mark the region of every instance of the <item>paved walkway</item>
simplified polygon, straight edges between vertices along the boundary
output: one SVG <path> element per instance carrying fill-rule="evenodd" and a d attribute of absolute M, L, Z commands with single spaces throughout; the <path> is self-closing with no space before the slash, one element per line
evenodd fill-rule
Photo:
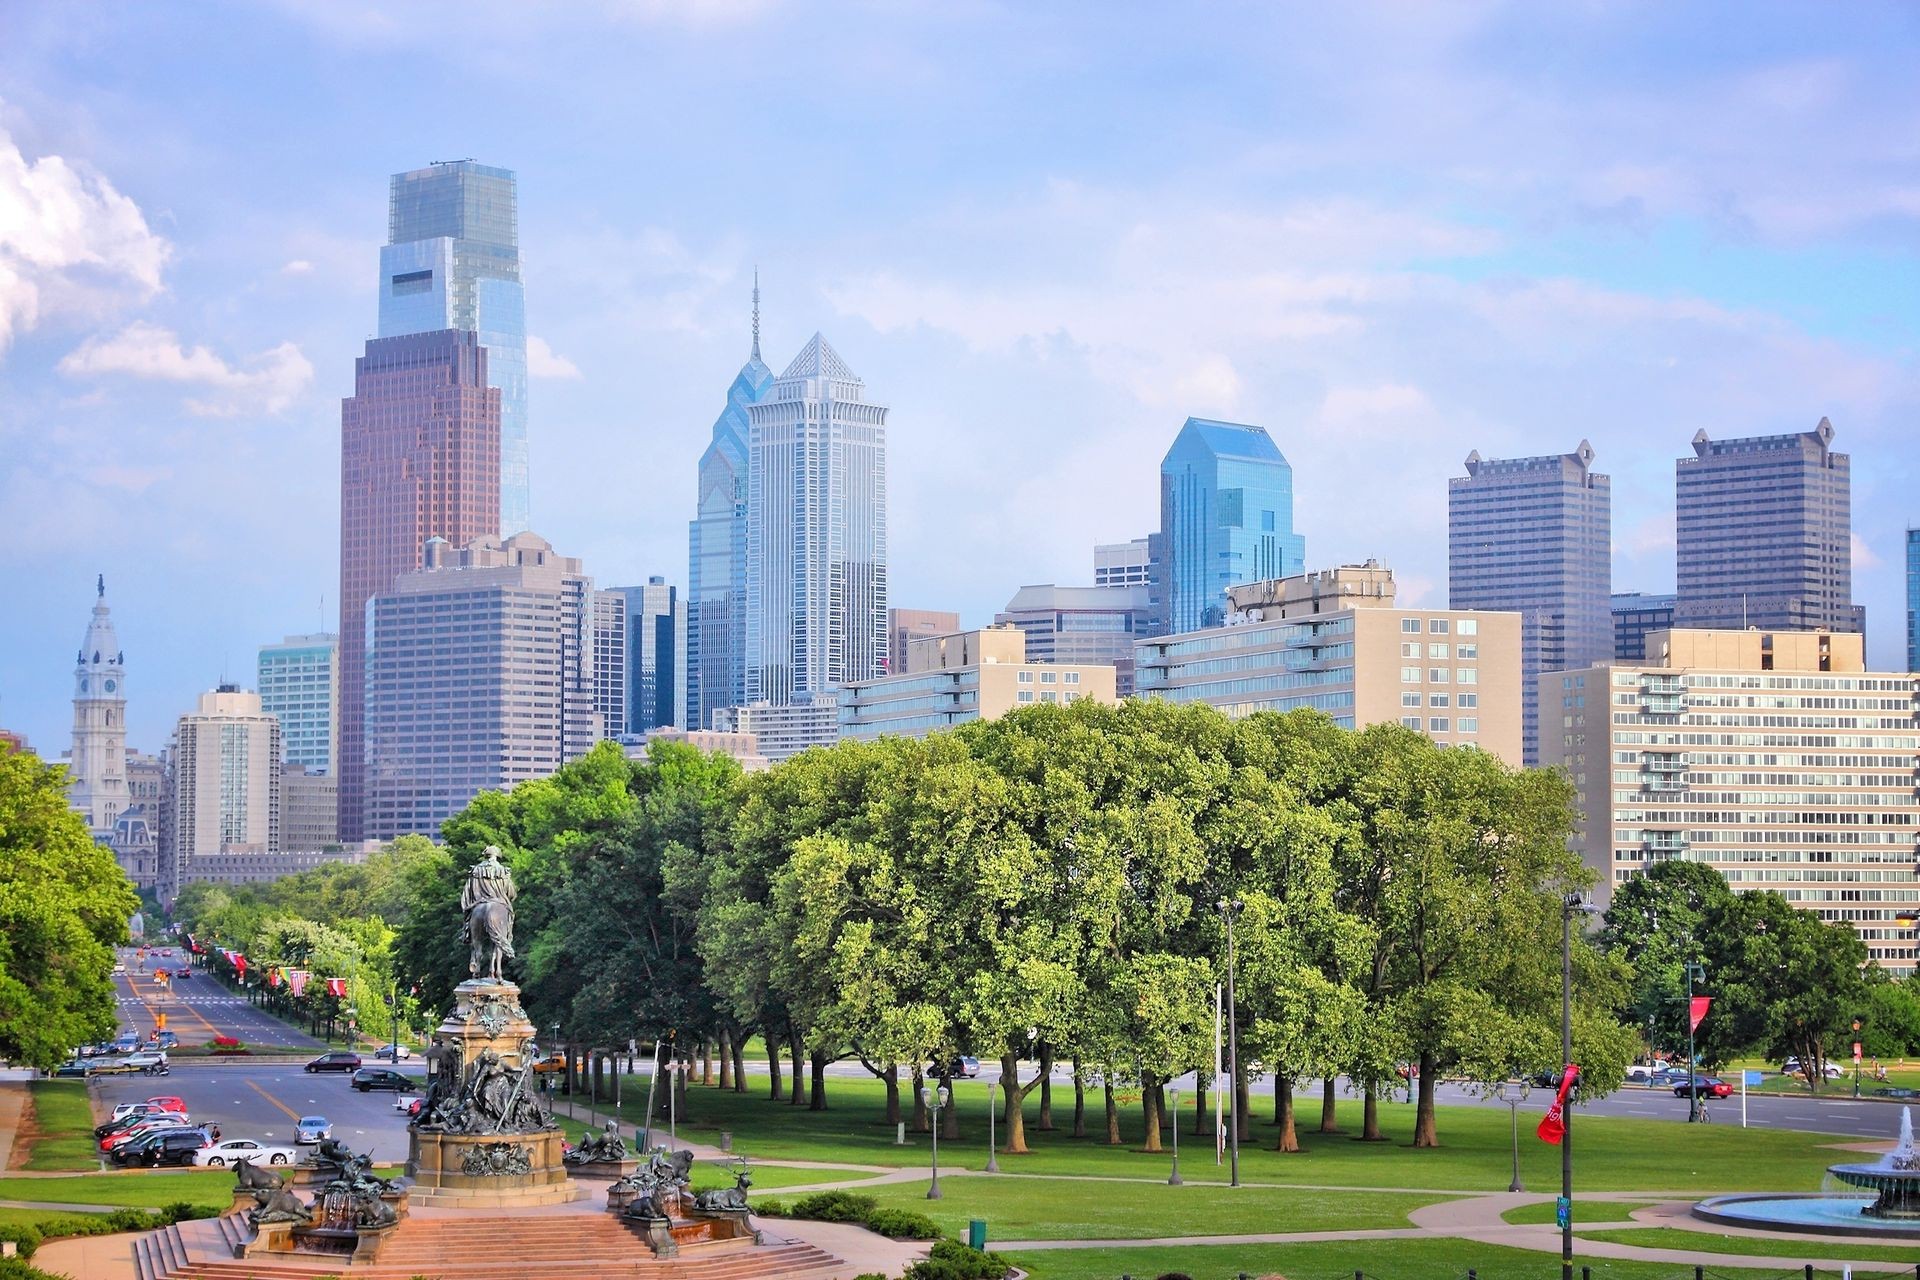
<path fill-rule="evenodd" d="M 11 1161 L 15 1135 L 19 1133 L 28 1092 L 25 1081 L 9 1080 L 0 1083 L 0 1171 L 6 1171 Z"/>

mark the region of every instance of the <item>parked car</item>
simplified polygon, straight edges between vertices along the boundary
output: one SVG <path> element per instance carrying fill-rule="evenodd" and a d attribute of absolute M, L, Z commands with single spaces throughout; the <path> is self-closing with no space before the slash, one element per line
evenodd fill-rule
<path fill-rule="evenodd" d="M 109 1152 L 158 1132 L 184 1127 L 188 1124 L 188 1117 L 180 1114 L 153 1115 L 136 1124 L 110 1134 L 100 1141 L 101 1150 Z"/>
<path fill-rule="evenodd" d="M 88 1068 L 89 1074 L 105 1075 L 128 1074 L 136 1073 L 140 1067 L 131 1063 L 128 1057 L 122 1056 L 94 1062 Z"/>
<path fill-rule="evenodd" d="M 1900 1099 L 1911 1099 L 1920 1096 L 1920 1090 L 1902 1086 L 1880 1086 L 1872 1090 L 1873 1096 Z"/>
<path fill-rule="evenodd" d="M 92 1073 L 92 1066 L 75 1058 L 64 1063 L 55 1070 L 53 1074 L 55 1078 L 85 1078 Z"/>
<path fill-rule="evenodd" d="M 194 1163 L 197 1153 L 209 1145 L 210 1139 L 204 1130 L 193 1128 L 177 1128 L 154 1133 L 135 1143 L 125 1145 L 112 1153 L 115 1163 L 123 1165 L 143 1164 L 152 1167 L 168 1164 L 185 1166 Z"/>
<path fill-rule="evenodd" d="M 374 1060 L 395 1062 L 411 1058 L 413 1051 L 405 1044 L 388 1044 L 381 1047 L 373 1054 Z"/>
<path fill-rule="evenodd" d="M 1807 1071 L 1798 1057 L 1788 1057 L 1782 1065 L 1782 1074 L 1806 1077 Z M 1839 1079 L 1845 1075 L 1845 1071 L 1841 1065 L 1830 1060 L 1824 1063 L 1824 1074 L 1826 1079 Z"/>
<path fill-rule="evenodd" d="M 116 1038 L 112 1044 L 112 1051 L 119 1053 L 130 1053 L 139 1047 L 139 1039 L 136 1033 L 128 1032 Z"/>
<path fill-rule="evenodd" d="M 418 1088 L 421 1083 L 418 1079 L 387 1068 L 367 1067 L 355 1071 L 351 1079 L 352 1086 L 356 1091 L 365 1092 L 378 1089 L 401 1091 Z"/>
<path fill-rule="evenodd" d="M 1732 1086 L 1723 1080 L 1709 1076 L 1681 1077 L 1675 1084 L 1673 1090 L 1675 1096 L 1682 1097 L 1692 1094 L 1716 1098 L 1727 1098 L 1733 1091 Z"/>
<path fill-rule="evenodd" d="M 964 1055 L 955 1055 L 946 1065 L 945 1078 L 974 1078 L 978 1076 L 980 1068 L 979 1060 L 975 1057 Z M 937 1061 L 929 1063 L 928 1070 L 930 1074 L 936 1077 L 942 1076 L 941 1064 Z"/>
<path fill-rule="evenodd" d="M 148 1075 L 164 1075 L 169 1073 L 170 1067 L 166 1054 L 162 1051 L 145 1051 L 131 1054 L 122 1060 L 127 1068 Z"/>
<path fill-rule="evenodd" d="M 315 1144 L 334 1135 L 332 1125 L 325 1117 L 314 1115 L 300 1117 L 296 1125 L 296 1142 L 303 1145 Z"/>
<path fill-rule="evenodd" d="M 422 1100 L 422 1096 L 401 1091 L 396 1097 L 393 1104 L 393 1109 L 411 1118 L 417 1110 Z"/>
<path fill-rule="evenodd" d="M 280 1166 L 289 1165 L 297 1161 L 299 1152 L 291 1147 L 271 1145 L 248 1139 L 233 1139 L 216 1142 L 197 1151 L 193 1159 L 196 1165 L 219 1167 L 246 1161 L 258 1166 Z"/>
<path fill-rule="evenodd" d="M 544 1074 L 563 1071 L 565 1067 L 565 1059 L 563 1054 L 557 1051 L 544 1057 L 536 1059 L 532 1065 L 532 1070 L 539 1074 Z"/>
<path fill-rule="evenodd" d="M 354 1072 L 362 1067 L 362 1059 L 355 1053 L 343 1051 L 324 1053 L 305 1064 L 305 1071 L 312 1073 L 327 1071 Z"/>
<path fill-rule="evenodd" d="M 93 1128 L 93 1137 L 100 1139 L 123 1132 L 136 1126 L 147 1122 L 159 1115 L 158 1109 L 146 1108 L 140 1111 L 117 1116 Z"/>
<path fill-rule="evenodd" d="M 145 1099 L 146 1103 L 161 1110 L 174 1112 L 185 1113 L 188 1109 L 183 1099 L 173 1095 L 155 1095 Z"/>

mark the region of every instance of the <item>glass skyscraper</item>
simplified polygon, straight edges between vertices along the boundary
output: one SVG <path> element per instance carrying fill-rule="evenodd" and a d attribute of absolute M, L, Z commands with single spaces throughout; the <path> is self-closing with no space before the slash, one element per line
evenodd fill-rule
<path fill-rule="evenodd" d="M 282 642 L 261 646 L 258 655 L 258 685 L 263 710 L 280 721 L 284 762 L 299 765 L 316 774 L 335 773 L 335 740 L 334 727 L 338 684 L 337 637 L 329 632 L 286 637 Z"/>
<path fill-rule="evenodd" d="M 752 352 L 727 391 L 727 404 L 713 425 L 711 442 L 699 461 L 697 515 L 690 523 L 690 570 L 686 612 L 686 644 L 682 660 L 686 729 L 711 729 L 713 710 L 740 705 L 745 699 L 745 644 L 749 407 L 765 398 L 773 385 L 773 374 L 761 360 L 759 336 L 759 289 L 755 277 Z"/>
<path fill-rule="evenodd" d="M 1920 672 L 1920 528 L 1909 528 L 1907 532 L 1906 549 L 1907 666 L 1909 671 Z"/>
<path fill-rule="evenodd" d="M 1304 537 L 1294 531 L 1292 469 L 1264 428 L 1189 417 L 1161 464 L 1161 569 L 1166 579 L 1164 631 L 1173 635 L 1218 625 L 1225 619 L 1228 586 L 1304 573 Z"/>
<path fill-rule="evenodd" d="M 1676 463 L 1677 564 L 1675 626 L 1686 628 L 1864 631 L 1864 613 L 1851 600 L 1850 457 L 1830 450 L 1834 428 L 1824 417 L 1812 432 L 1712 441 L 1703 429 L 1693 437 L 1694 456 Z"/>
<path fill-rule="evenodd" d="M 688 609 L 675 587 L 656 574 L 643 586 L 610 589 L 622 596 L 626 611 L 626 654 L 627 733 L 638 735 L 652 729 L 680 725 L 688 712 L 684 698 L 684 636 L 688 629 Z"/>
<path fill-rule="evenodd" d="M 1610 478 L 1590 470 L 1595 450 L 1583 439 L 1573 453 L 1514 459 L 1482 459 L 1476 450 L 1466 459 L 1467 476 L 1449 479 L 1450 607 L 1456 610 L 1511 611 L 1522 615 L 1523 754 L 1526 764 L 1537 763 L 1540 751 L 1537 676 L 1540 672 L 1592 667 L 1612 656 Z"/>
<path fill-rule="evenodd" d="M 746 683 L 744 703 L 798 704 L 847 682 L 874 679 L 888 671 L 885 407 L 866 402 L 862 381 L 817 332 L 761 401 L 750 406 L 746 621 Z"/>
<path fill-rule="evenodd" d="M 517 187 L 514 172 L 461 159 L 393 175 L 390 188 L 389 243 L 381 249 L 379 332 L 380 338 L 453 329 L 475 333 L 487 351 L 488 383 L 501 391 L 499 534 L 505 537 L 529 528 L 528 376 L 524 294 L 517 243 Z"/>

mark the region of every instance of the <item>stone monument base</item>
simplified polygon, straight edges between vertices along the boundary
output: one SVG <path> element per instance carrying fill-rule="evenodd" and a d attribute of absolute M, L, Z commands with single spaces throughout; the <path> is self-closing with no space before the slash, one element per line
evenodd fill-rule
<path fill-rule="evenodd" d="M 587 1182 L 602 1183 L 616 1181 L 630 1176 L 641 1167 L 642 1161 L 630 1158 L 617 1161 L 595 1161 L 566 1166 L 572 1178 Z"/>
<path fill-rule="evenodd" d="M 438 1207 L 509 1207 L 566 1203 L 588 1194 L 575 1188 L 562 1161 L 562 1134 L 558 1129 L 526 1134 L 454 1134 L 414 1131 L 407 1173 L 414 1180 L 411 1195 L 414 1204 Z"/>

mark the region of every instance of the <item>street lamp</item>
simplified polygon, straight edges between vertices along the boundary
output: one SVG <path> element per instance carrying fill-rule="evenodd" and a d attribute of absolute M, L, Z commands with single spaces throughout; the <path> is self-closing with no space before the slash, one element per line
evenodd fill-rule
<path fill-rule="evenodd" d="M 996 1111 L 994 1098 L 997 1081 L 989 1080 L 987 1084 L 987 1093 L 989 1128 L 989 1157 L 985 1167 L 985 1173 L 999 1173 L 995 1132 Z"/>
<path fill-rule="evenodd" d="M 940 1112 L 949 1103 L 949 1089 L 944 1085 L 936 1089 L 923 1086 L 921 1096 L 922 1103 L 932 1114 L 932 1178 L 926 1198 L 932 1200 L 943 1199 L 938 1180 L 938 1141 L 940 1126 Z"/>
<path fill-rule="evenodd" d="M 1512 1176 L 1508 1192 L 1523 1192 L 1518 1154 L 1517 1125 L 1517 1108 L 1528 1095 L 1530 1086 L 1525 1079 L 1517 1078 L 1496 1083 L 1493 1096 L 1509 1105 L 1512 1131 Z"/>
<path fill-rule="evenodd" d="M 1239 1130 L 1240 1126 L 1237 1057 L 1237 1025 L 1235 1005 L 1235 951 L 1234 918 L 1244 907 L 1244 901 L 1238 898 L 1231 900 L 1221 898 L 1217 904 L 1225 925 L 1228 947 L 1226 994 L 1229 1048 L 1228 1057 L 1229 1135 L 1231 1171 L 1230 1186 L 1239 1187 Z"/>
<path fill-rule="evenodd" d="M 1172 1164 L 1168 1184 L 1176 1186 L 1183 1184 L 1178 1165 L 1179 1105 L 1179 1088 L 1173 1085 L 1169 1090 L 1172 1114 L 1172 1139 L 1173 1143 Z"/>
<path fill-rule="evenodd" d="M 1562 1157 L 1562 1193 L 1557 1207 L 1562 1236 L 1562 1280 L 1573 1280 L 1572 1192 L 1572 1144 L 1571 1140 L 1573 1101 L 1571 1095 L 1562 1109 L 1563 1131 L 1560 1145 Z M 1578 891 L 1567 893 L 1563 899 L 1563 993 L 1562 1026 L 1563 1072 L 1572 1065 L 1571 999 L 1572 995 L 1571 941 L 1573 916 L 1593 914 L 1595 910 Z"/>
<path fill-rule="evenodd" d="M 1689 1123 L 1697 1122 L 1699 1117 L 1699 1093 L 1700 1083 L 1696 1059 L 1695 1036 L 1696 1021 L 1693 1016 L 1694 984 L 1696 980 L 1704 981 L 1704 964 L 1689 961 L 1685 966 L 1687 985 L 1688 1059 L 1689 1107 Z"/>

